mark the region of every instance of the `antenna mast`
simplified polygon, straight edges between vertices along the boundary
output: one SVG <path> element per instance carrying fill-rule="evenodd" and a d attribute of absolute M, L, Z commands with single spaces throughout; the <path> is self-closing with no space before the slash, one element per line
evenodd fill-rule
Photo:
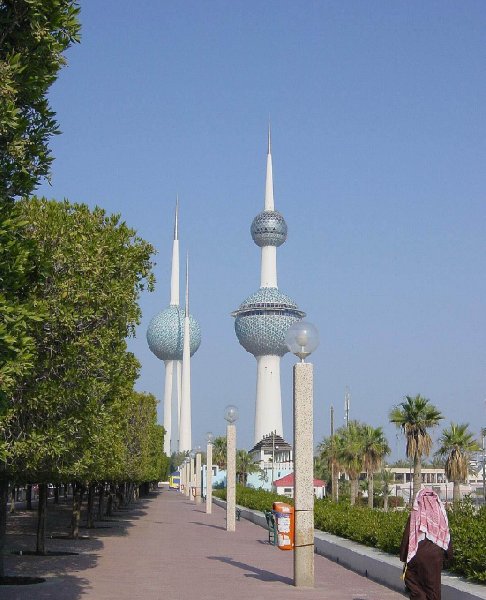
<path fill-rule="evenodd" d="M 349 421 L 350 401 L 351 398 L 350 393 L 349 388 L 350 387 L 346 386 L 345 391 L 344 403 L 345 423 L 346 427 L 349 427 Z"/>

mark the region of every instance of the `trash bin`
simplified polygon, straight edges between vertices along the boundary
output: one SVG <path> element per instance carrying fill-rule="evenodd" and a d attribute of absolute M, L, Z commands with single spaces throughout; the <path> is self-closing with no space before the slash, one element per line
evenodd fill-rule
<path fill-rule="evenodd" d="M 281 502 L 274 502 L 272 511 L 275 518 L 277 537 L 277 545 L 280 550 L 292 550 L 294 547 L 294 507 L 288 504 Z"/>

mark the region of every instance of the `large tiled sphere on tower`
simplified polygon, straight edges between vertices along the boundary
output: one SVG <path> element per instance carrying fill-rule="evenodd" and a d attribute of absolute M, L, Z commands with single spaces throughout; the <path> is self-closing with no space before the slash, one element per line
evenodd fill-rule
<path fill-rule="evenodd" d="M 147 331 L 147 341 L 150 349 L 160 360 L 182 360 L 184 339 L 184 328 L 185 310 L 175 305 L 171 305 L 153 317 L 150 322 Z M 190 354 L 193 355 L 199 347 L 201 342 L 201 331 L 198 321 L 191 315 L 189 316 L 190 332 Z"/>
<path fill-rule="evenodd" d="M 273 355 L 282 356 L 288 351 L 285 341 L 285 335 L 289 327 L 296 321 L 303 317 L 304 313 L 298 309 L 297 305 L 292 299 L 275 288 L 260 288 L 257 292 L 248 297 L 233 314 L 235 318 L 235 332 L 240 343 L 247 351 L 256 356 Z"/>

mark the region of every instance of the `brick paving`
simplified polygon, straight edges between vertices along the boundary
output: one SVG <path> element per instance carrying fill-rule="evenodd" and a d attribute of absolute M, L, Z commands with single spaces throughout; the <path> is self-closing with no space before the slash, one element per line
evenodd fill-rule
<path fill-rule="evenodd" d="M 7 575 L 20 574 L 48 577 L 46 583 L 33 586 L 0 586 L 0 600 L 276 600 L 403 600 L 404 596 L 354 573 L 320 556 L 315 556 L 316 588 L 297 589 L 292 585 L 293 569 L 292 552 L 283 552 L 268 544 L 266 530 L 243 519 L 236 523 L 236 533 L 225 532 L 225 510 L 213 505 L 213 515 L 206 515 L 204 505 L 196 505 L 178 492 L 164 490 L 136 503 L 128 510 L 118 511 L 111 521 L 99 523 L 97 528 L 89 532 L 89 539 L 75 541 L 57 538 L 66 530 L 66 523 L 59 518 L 50 525 L 47 549 L 53 551 L 74 551 L 77 555 L 39 557 L 8 554 L 6 558 Z M 32 548 L 35 543 L 34 531 L 26 526 L 33 516 L 23 514 L 17 517 L 17 528 L 8 537 L 9 551 Z M 65 513 L 68 519 L 68 507 L 64 507 Z"/>

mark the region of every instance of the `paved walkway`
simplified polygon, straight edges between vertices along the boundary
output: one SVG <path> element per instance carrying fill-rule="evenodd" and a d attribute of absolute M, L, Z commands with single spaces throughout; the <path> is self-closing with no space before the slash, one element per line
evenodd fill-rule
<path fill-rule="evenodd" d="M 76 556 L 7 556 L 7 574 L 49 575 L 47 583 L 34 586 L 0 586 L 0 600 L 278 600 L 403 600 L 403 596 L 352 572 L 320 556 L 315 556 L 316 585 L 314 589 L 299 589 L 292 586 L 293 568 L 292 552 L 283 552 L 267 543 L 267 531 L 245 520 L 236 523 L 236 533 L 225 532 L 225 510 L 213 505 L 213 515 L 205 515 L 205 505 L 196 505 L 177 492 L 166 490 L 138 503 L 134 508 L 117 514 L 112 523 L 99 523 L 99 527 L 90 533 L 90 539 L 75 541 L 49 538 L 48 550 L 70 549 L 80 553 Z M 25 535 L 16 542 L 25 544 Z M 31 536 L 30 545 L 36 542 Z"/>

